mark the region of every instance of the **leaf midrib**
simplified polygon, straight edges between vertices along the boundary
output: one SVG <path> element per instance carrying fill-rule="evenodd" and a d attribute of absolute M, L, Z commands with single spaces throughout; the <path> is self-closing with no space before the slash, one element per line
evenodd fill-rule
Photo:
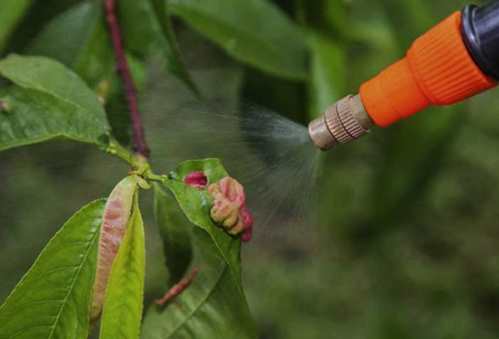
<path fill-rule="evenodd" d="M 91 241 L 90 239 L 89 244 L 86 249 L 84 257 L 81 262 L 76 272 L 73 274 L 71 286 L 63 300 L 63 302 L 61 305 L 55 321 L 49 334 L 48 339 L 53 338 L 54 333 L 60 319 L 62 313 L 64 309 L 67 304 L 67 301 L 73 290 L 77 280 L 77 277 L 80 273 L 84 265 L 88 258 L 95 241 L 99 233 L 97 230 L 93 235 Z"/>

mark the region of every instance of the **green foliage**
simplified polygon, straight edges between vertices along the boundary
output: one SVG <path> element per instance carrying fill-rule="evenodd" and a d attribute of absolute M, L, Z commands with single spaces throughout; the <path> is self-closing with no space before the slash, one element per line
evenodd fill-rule
<path fill-rule="evenodd" d="M 102 80 L 112 81 L 115 76 L 113 53 L 103 20 L 103 9 L 97 1 L 85 1 L 70 8 L 50 21 L 31 43 L 27 52 L 34 55 L 42 55 L 59 61 L 68 67 L 72 68 L 75 72 L 92 86 L 96 86 Z"/>
<path fill-rule="evenodd" d="M 154 184 L 154 210 L 155 218 L 162 240 L 166 263 L 170 277 L 170 284 L 172 285 L 179 281 L 186 273 L 193 256 L 189 230 L 191 228 L 191 224 L 177 204 L 174 196 L 169 191 L 165 191 L 160 184 Z"/>
<path fill-rule="evenodd" d="M 138 204 L 138 197 L 136 193 L 134 204 L 127 231 L 113 264 L 107 288 L 102 317 L 100 331 L 100 339 L 111 339 L 115 338 L 130 339 L 140 338 L 140 325 L 142 316 L 145 267 L 145 259 L 144 228 L 142 219 Z"/>
<path fill-rule="evenodd" d="M 32 2 L 32 0 L 3 0 L 2 3 L 2 10 L 0 13 L 0 22 L 2 23 L 0 26 L 0 52 L 2 51 L 8 39 L 13 31 L 16 27 L 22 17 L 28 9 Z"/>
<path fill-rule="evenodd" d="M 0 150 L 39 142 L 58 137 L 64 137 L 78 141 L 103 145 L 108 129 L 105 113 L 96 96 L 75 74 L 60 64 L 51 60 L 40 57 L 25 57 L 13 55 L 0 62 L 0 74 L 11 81 L 15 85 L 1 90 L 0 99 L 7 107 L 0 115 Z"/>
<path fill-rule="evenodd" d="M 314 118 L 326 110 L 330 104 L 345 94 L 345 56 L 340 45 L 319 34 L 311 35 L 310 42 L 311 50 L 310 91 L 311 100 L 310 109 L 310 117 Z"/>
<path fill-rule="evenodd" d="M 169 6 L 173 14 L 177 15 L 186 21 L 194 28 L 221 46 L 230 55 L 243 62 L 275 75 L 293 79 L 305 79 L 307 72 L 307 49 L 303 32 L 272 4 L 264 0 L 215 0 L 209 1 L 187 0 L 168 0 Z"/>
<path fill-rule="evenodd" d="M 124 29 L 125 44 L 130 52 L 145 58 L 159 58 L 170 72 L 178 77 L 186 83 L 193 91 L 198 92 L 185 67 L 180 55 L 175 36 L 172 30 L 170 19 L 164 1 L 156 0 L 146 0 L 142 1 L 128 0 L 124 0 L 119 3 L 120 15 Z"/>
<path fill-rule="evenodd" d="M 219 250 L 212 241 L 207 233 L 196 227 L 192 232 L 192 240 L 195 251 L 192 266 L 200 269 L 193 283 L 178 297 L 164 308 L 154 305 L 150 307 L 144 319 L 143 334 L 143 339 L 190 338 L 205 338 L 209 339 L 224 338 L 238 338 L 245 339 L 256 338 L 254 325 L 244 297 L 241 292 L 240 281 L 234 277 Z"/>
<path fill-rule="evenodd" d="M 98 237 L 104 204 L 104 200 L 98 200 L 84 207 L 65 223 L 56 235 L 52 238 L 33 265 L 0 308 L 0 338 L 21 338 L 28 339 L 37 338 L 44 339 L 87 338 L 89 329 L 89 314 L 93 282 L 95 274 Z"/>
<path fill-rule="evenodd" d="M 61 100 L 66 101 L 80 109 L 85 110 L 87 115 L 101 125 L 101 129 L 108 127 L 105 118 L 105 113 L 94 92 L 90 90 L 78 76 L 60 64 L 49 59 L 40 57 L 26 57 L 13 55 L 0 62 L 0 74 L 21 88 L 33 90 L 49 95 Z"/>

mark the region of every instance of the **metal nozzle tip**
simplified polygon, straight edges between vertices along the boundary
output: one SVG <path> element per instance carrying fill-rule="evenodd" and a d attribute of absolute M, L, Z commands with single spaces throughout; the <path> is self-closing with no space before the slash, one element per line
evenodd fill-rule
<path fill-rule="evenodd" d="M 314 120 L 310 123 L 308 127 L 309 135 L 311 139 L 316 146 L 322 150 L 327 150 L 335 146 L 337 142 L 329 130 L 326 123 L 323 114 L 322 116 Z"/>
<path fill-rule="evenodd" d="M 329 107 L 324 115 L 314 120 L 310 123 L 308 128 L 310 137 L 314 144 L 322 150 L 328 150 L 339 144 L 343 144 L 355 140 L 368 133 L 372 123 L 358 95 L 356 96 L 348 96 Z"/>

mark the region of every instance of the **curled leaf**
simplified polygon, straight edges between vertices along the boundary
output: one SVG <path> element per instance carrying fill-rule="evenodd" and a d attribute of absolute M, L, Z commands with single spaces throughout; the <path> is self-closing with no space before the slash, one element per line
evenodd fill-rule
<path fill-rule="evenodd" d="M 145 266 L 145 247 L 144 226 L 138 203 L 138 193 L 135 193 L 131 215 L 128 222 L 127 230 L 115 259 L 114 260 L 106 289 L 105 298 L 102 314 L 99 339 L 139 339 L 140 333 L 143 305 Z"/>
<path fill-rule="evenodd" d="M 91 319 L 96 319 L 101 312 L 109 276 L 113 262 L 118 252 L 121 243 L 125 235 L 132 208 L 134 196 L 137 190 L 138 184 L 138 177 L 134 175 L 125 178 L 113 189 L 107 201 L 104 212 L 100 234 L 97 263 L 96 276 L 94 286 L 94 294 L 91 313 Z"/>
<path fill-rule="evenodd" d="M 246 206 L 246 199 L 243 186 L 236 180 L 232 177 L 226 176 L 218 182 L 210 185 L 208 191 L 213 199 L 213 205 L 210 212 L 211 217 L 214 222 L 226 229 L 229 234 L 236 235 L 243 233 L 242 241 L 249 241 L 251 237 L 253 218 Z"/>

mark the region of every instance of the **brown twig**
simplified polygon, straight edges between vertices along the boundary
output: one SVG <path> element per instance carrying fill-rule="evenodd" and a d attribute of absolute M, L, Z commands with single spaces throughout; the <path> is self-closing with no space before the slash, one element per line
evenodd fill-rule
<path fill-rule="evenodd" d="M 147 158 L 149 157 L 150 151 L 145 139 L 144 130 L 138 105 L 137 92 L 130 70 L 123 46 L 123 43 L 121 31 L 116 13 L 116 0 L 105 0 L 106 19 L 112 42 L 117 65 L 117 70 L 120 75 L 128 104 L 132 126 L 132 139 L 134 151 L 139 154 Z"/>
<path fill-rule="evenodd" d="M 182 293 L 185 289 L 189 287 L 192 282 L 195 278 L 199 271 L 199 269 L 198 268 L 194 268 L 191 273 L 187 276 L 181 279 L 180 281 L 167 291 L 163 297 L 154 301 L 156 305 L 164 305 Z"/>

